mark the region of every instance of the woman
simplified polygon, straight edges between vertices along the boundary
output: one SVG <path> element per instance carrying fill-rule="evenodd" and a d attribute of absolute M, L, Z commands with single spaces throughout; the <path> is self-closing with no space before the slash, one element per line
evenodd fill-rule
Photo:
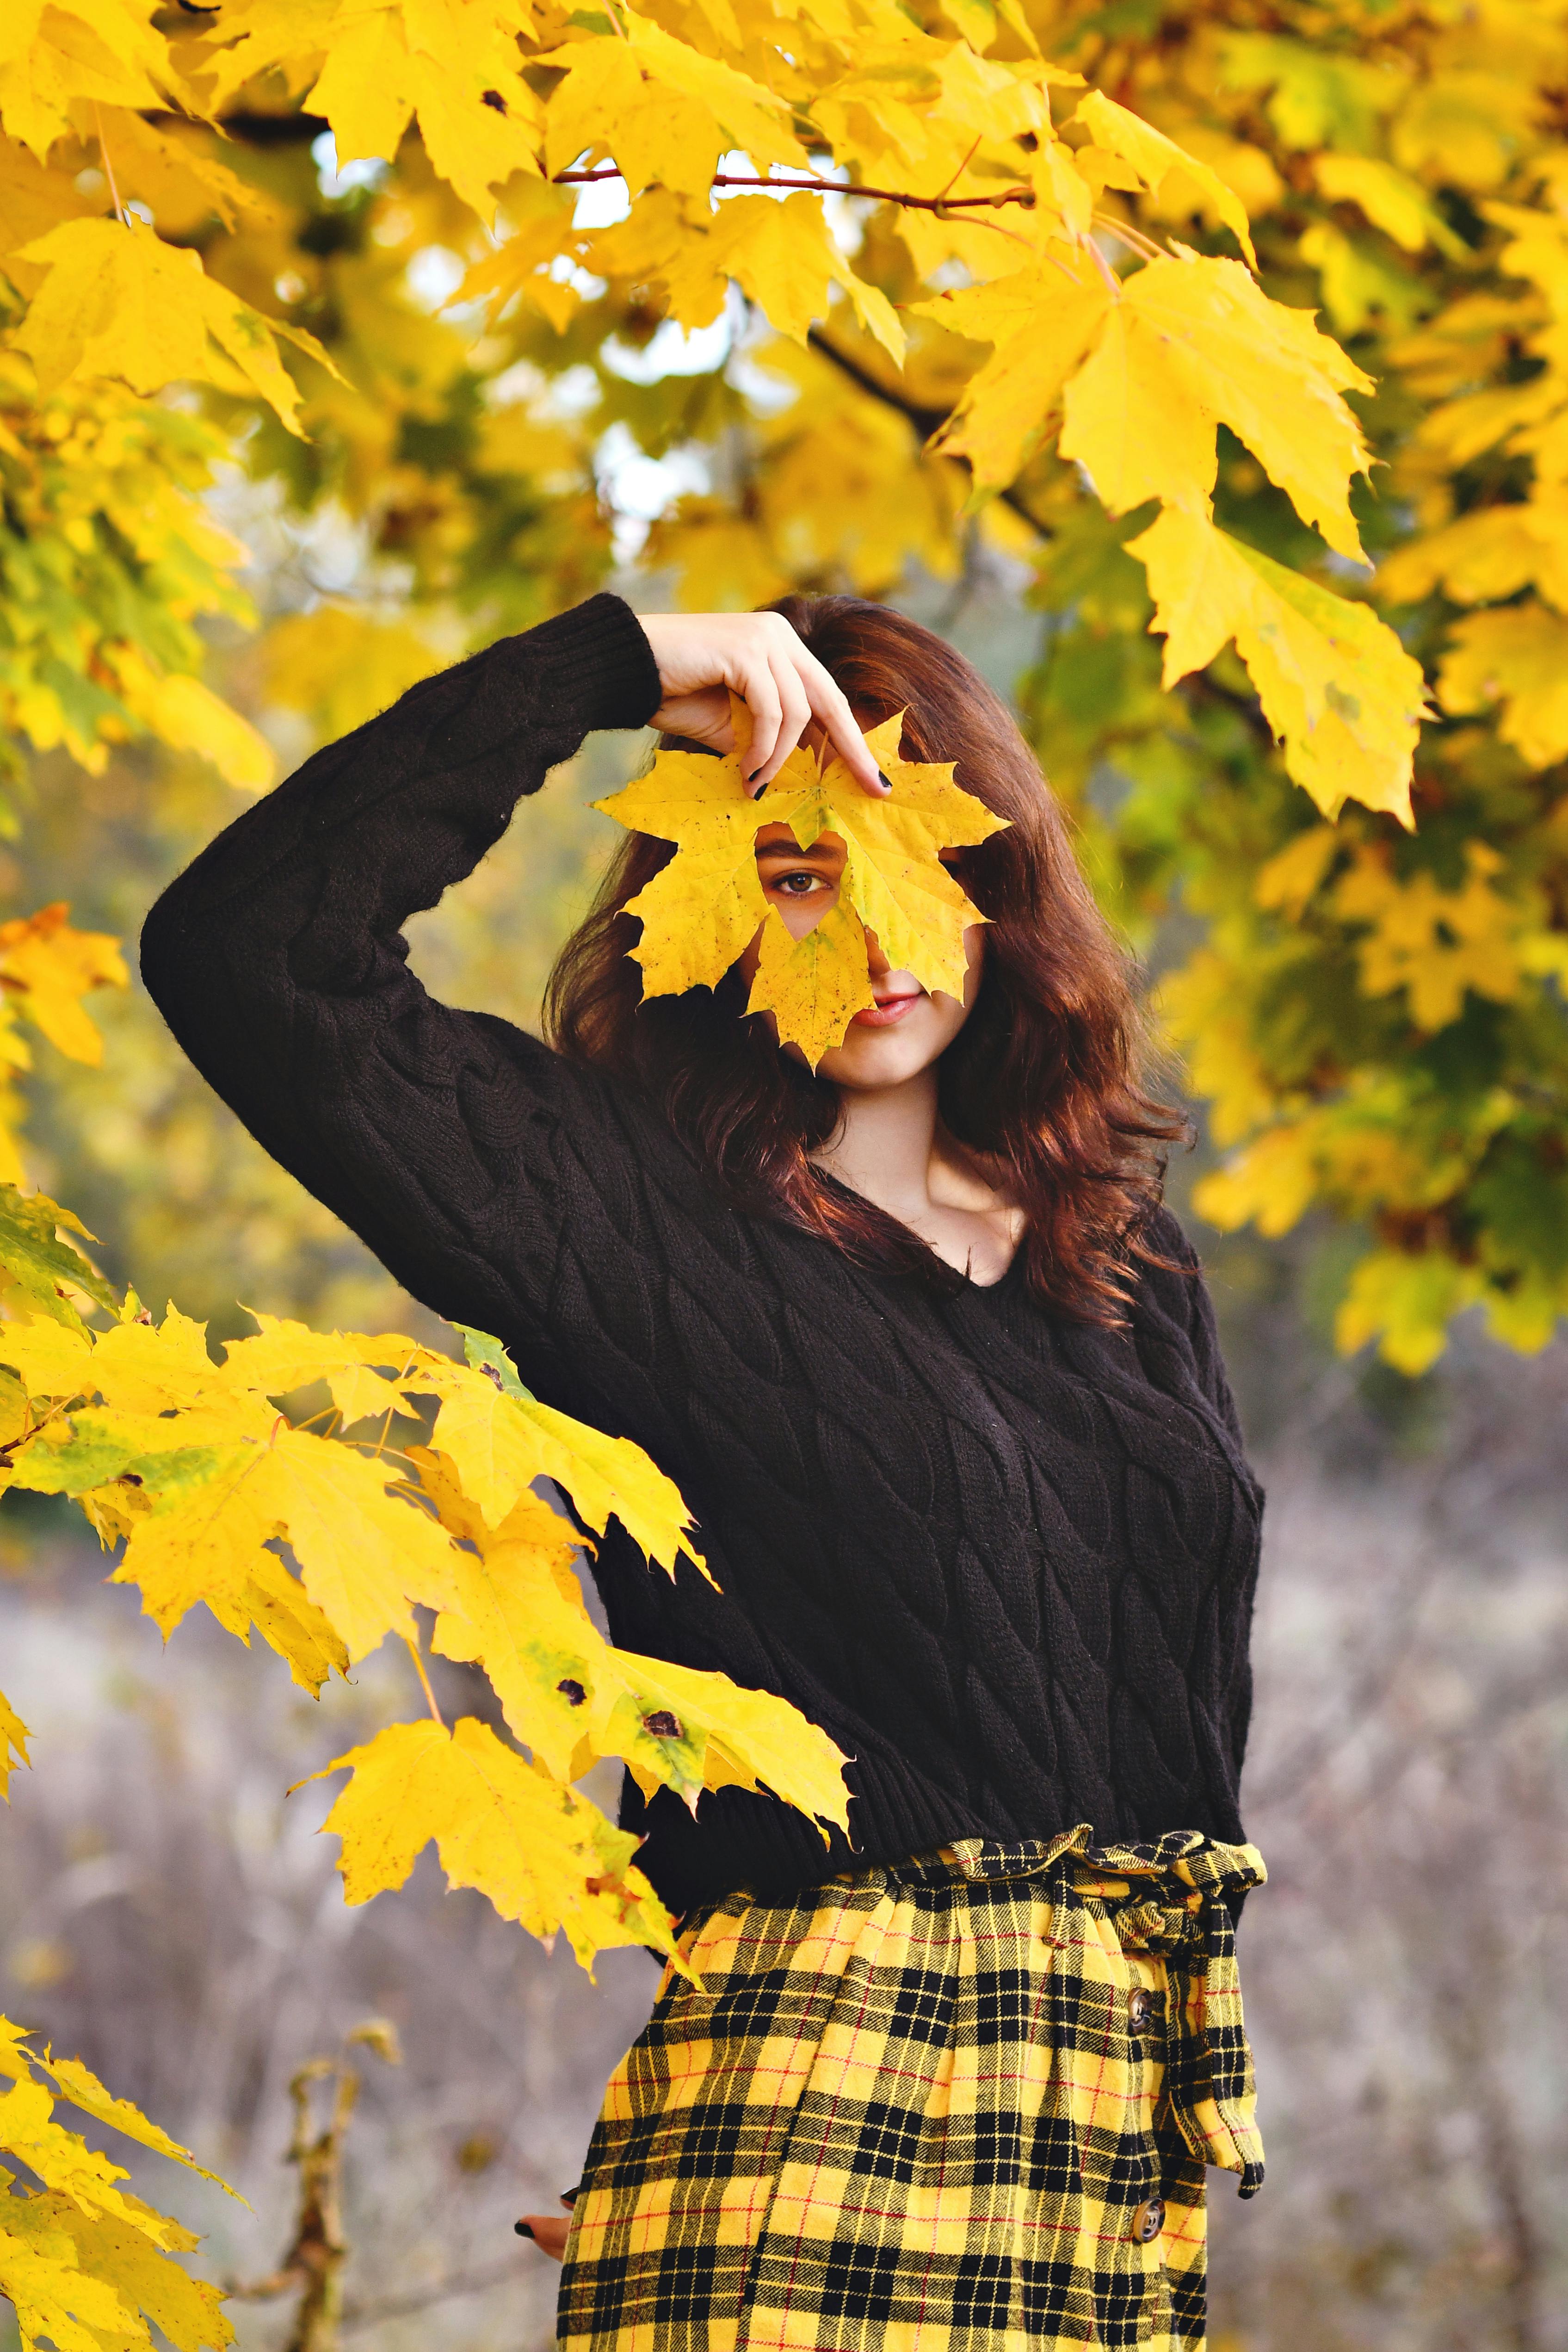
<path fill-rule="evenodd" d="M 188 1054 L 261 1141 L 438 1314 L 498 1334 L 541 1397 L 647 1448 L 694 1507 L 715 1584 L 685 1565 L 672 1585 L 612 1529 L 595 1567 L 615 1642 L 787 1696 L 850 1755 L 852 1844 L 758 1792 L 623 1801 L 700 1985 L 666 1976 L 650 2024 L 611 2084 L 565 2244 L 560 2336 L 596 2347 L 1051 2343 L 1192 2347 L 1203 2338 L 1205 2161 L 1260 2179 L 1230 1920 L 1262 1870 L 1238 1817 L 1259 1512 L 1193 1253 L 1157 1201 L 1157 1147 L 1176 1130 L 1137 1086 L 1129 979 L 1077 871 L 1061 819 L 1007 711 L 950 646 L 892 612 L 851 599 L 791 600 L 775 614 L 643 619 L 603 595 L 416 688 L 234 823 L 158 902 L 142 941 L 146 982 Z M 761 791 L 802 736 L 830 742 L 869 793 L 884 791 L 859 729 L 904 709 L 904 754 L 943 761 L 1009 826 L 952 862 L 978 907 L 965 1002 L 927 994 L 871 949 L 876 1001 L 814 1075 L 744 1011 L 747 975 L 642 1006 L 625 902 L 671 853 L 632 835 L 553 977 L 549 1049 L 494 1017 L 435 1005 L 407 970 L 399 926 L 465 875 L 589 730 L 648 725 L 727 751 L 731 688 L 751 711 L 751 781 Z M 840 849 L 767 828 L 757 845 L 762 887 L 798 935 L 833 903 Z"/>

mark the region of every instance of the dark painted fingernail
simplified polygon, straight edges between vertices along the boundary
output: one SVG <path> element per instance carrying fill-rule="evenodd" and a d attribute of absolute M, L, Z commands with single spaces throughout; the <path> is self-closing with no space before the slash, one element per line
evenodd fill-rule
<path fill-rule="evenodd" d="M 746 779 L 748 783 L 756 783 L 762 772 L 761 768 L 756 771 L 750 772 Z"/>
<path fill-rule="evenodd" d="M 527 2221 L 519 2220 L 514 2224 L 516 2233 L 522 2237 L 531 2240 L 535 2238 L 535 2233 L 531 2226 Z"/>
<path fill-rule="evenodd" d="M 877 772 L 878 781 L 884 790 L 891 792 L 893 788 L 890 779 L 879 769 Z"/>
<path fill-rule="evenodd" d="M 580 2185 L 559 2192 L 559 2201 L 570 2207 L 574 2206 L 580 2193 Z"/>

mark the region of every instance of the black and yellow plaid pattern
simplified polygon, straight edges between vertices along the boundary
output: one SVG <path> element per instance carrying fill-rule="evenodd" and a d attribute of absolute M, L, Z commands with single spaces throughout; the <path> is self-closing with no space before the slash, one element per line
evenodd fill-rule
<path fill-rule="evenodd" d="M 1261 2185 L 1262 2165 L 1227 1898 L 1265 1878 L 1257 1850 L 1179 1832 L 1147 1845 L 1095 1846 L 1082 1826 L 1045 1845 L 968 1843 L 897 1867 L 842 1877 L 780 1906 L 735 1894 L 689 1925 L 681 1947 L 697 1983 L 667 1971 L 650 2023 L 611 2082 L 574 2209 L 557 2330 L 567 2343 L 632 2352 L 765 2352 L 765 2347 L 885 2347 L 885 2352 L 994 2352 L 1029 2341 L 1192 2352 L 1205 2338 L 1205 2166 L 1239 2171 L 1244 2197 Z"/>

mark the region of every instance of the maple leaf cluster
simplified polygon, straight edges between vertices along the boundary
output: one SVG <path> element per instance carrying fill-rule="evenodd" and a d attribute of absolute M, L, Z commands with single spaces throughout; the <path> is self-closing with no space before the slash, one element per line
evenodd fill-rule
<path fill-rule="evenodd" d="M 56 1203 L 0 1191 L 0 1256 L 9 1282 L 0 1338 L 0 1476 L 5 1485 L 74 1496 L 106 1546 L 122 1548 L 111 1580 L 134 1586 L 165 1637 L 200 1603 L 246 1645 L 258 1633 L 312 1695 L 393 1635 L 407 1643 L 428 1696 L 414 1606 L 434 1611 L 433 1649 L 484 1669 L 524 1755 L 474 1718 L 392 1726 L 331 1768 L 354 1773 L 326 1824 L 342 1837 L 345 1890 L 353 1903 L 401 1884 L 432 1839 L 453 1884 L 478 1887 L 503 1914 L 547 1937 L 562 1927 L 580 1958 L 626 1942 L 674 1949 L 668 1918 L 632 1860 L 639 1840 L 614 1829 L 574 1786 L 601 1757 L 622 1757 L 646 1792 L 669 1785 L 694 1807 L 704 1788 L 758 1785 L 840 1826 L 848 1817 L 839 1750 L 782 1699 L 612 1647 L 590 1617 L 572 1563 L 614 1517 L 666 1572 L 701 1555 L 681 1496 L 636 1444 L 600 1433 L 531 1398 L 497 1342 L 469 1332 L 463 1363 L 396 1335 L 325 1334 L 266 1315 L 215 1363 L 203 1328 L 171 1306 L 159 1325 L 131 1295 L 117 1302 L 78 1253 Z M 544 1478 L 570 1498 L 576 1527 L 533 1491 Z M 293 1420 L 284 1405 L 315 1390 L 328 1402 Z M 107 1301 L 114 1320 L 95 1330 L 78 1310 Z"/>
<path fill-rule="evenodd" d="M 1334 343 L 1258 288 L 1246 207 L 1214 167 L 1046 53 L 1021 5 L 947 37 L 887 0 L 750 17 L 613 6 L 598 19 L 539 0 L 340 0 L 305 18 L 281 0 L 227 0 L 198 31 L 171 41 L 151 0 L 65 0 L 23 15 L 0 53 L 0 110 L 18 203 L 0 259 L 26 304 L 10 341 L 33 365 L 41 395 L 112 380 L 142 395 L 181 382 L 264 403 L 288 433 L 303 429 L 288 352 L 324 372 L 339 363 L 311 331 L 218 282 L 162 226 L 193 205 L 230 221 L 261 209 L 226 163 L 162 126 L 164 115 L 219 123 L 282 85 L 332 134 L 339 165 L 395 158 L 413 125 L 430 170 L 493 241 L 460 289 L 497 320 L 519 304 L 569 332 L 588 281 L 640 289 L 676 327 L 711 326 L 736 288 L 781 334 L 804 343 L 835 300 L 894 367 L 904 360 L 908 322 L 925 314 L 992 355 L 970 373 L 939 445 L 967 460 L 977 488 L 1006 484 L 1032 448 L 1052 439 L 1085 467 L 1112 513 L 1158 499 L 1170 524 L 1146 544 L 1159 577 L 1156 626 L 1177 609 L 1202 614 L 1167 650 L 1172 678 L 1234 642 L 1254 676 L 1290 768 L 1331 814 L 1349 796 L 1404 814 L 1423 681 L 1389 631 L 1364 613 L 1335 626 L 1342 598 L 1301 596 L 1239 555 L 1212 518 L 1218 428 L 1228 427 L 1339 554 L 1361 555 L 1346 493 L 1369 455 L 1343 392 L 1371 387 Z M 892 207 L 929 295 L 900 314 L 835 236 L 823 200 L 842 191 Z M 1107 188 L 1162 194 L 1174 178 L 1210 204 L 1247 259 L 1230 264 L 1180 244 L 1166 254 L 1103 207 Z M 603 229 L 583 226 L 574 192 L 608 180 L 625 193 L 624 217 Z M 84 207 L 77 163 L 93 155 L 105 205 Z M 963 294 L 935 290 L 956 260 L 970 282 Z"/>

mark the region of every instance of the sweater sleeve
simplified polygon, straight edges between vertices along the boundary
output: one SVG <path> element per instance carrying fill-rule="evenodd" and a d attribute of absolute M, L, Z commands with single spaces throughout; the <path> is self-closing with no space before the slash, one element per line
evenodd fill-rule
<path fill-rule="evenodd" d="M 643 726 L 659 702 L 658 668 L 635 615 L 617 598 L 602 595 L 415 687 L 389 710 L 316 756 L 221 834 L 157 901 L 142 931 L 141 967 L 149 992 L 193 1063 L 268 1151 L 362 1237 L 404 1286 L 443 1315 L 495 1331 L 531 1319 L 528 1223 L 549 1219 L 550 1185 L 527 1182 L 539 1133 L 582 1088 L 546 1048 L 491 1016 L 458 1012 L 434 1002 L 408 968 L 401 925 L 467 875 L 505 830 L 518 797 L 532 793 L 591 730 Z M 531 1256 L 542 1267 L 551 1254 L 543 1234 Z M 496 1230 L 510 1233 L 517 1246 L 496 1250 Z"/>

